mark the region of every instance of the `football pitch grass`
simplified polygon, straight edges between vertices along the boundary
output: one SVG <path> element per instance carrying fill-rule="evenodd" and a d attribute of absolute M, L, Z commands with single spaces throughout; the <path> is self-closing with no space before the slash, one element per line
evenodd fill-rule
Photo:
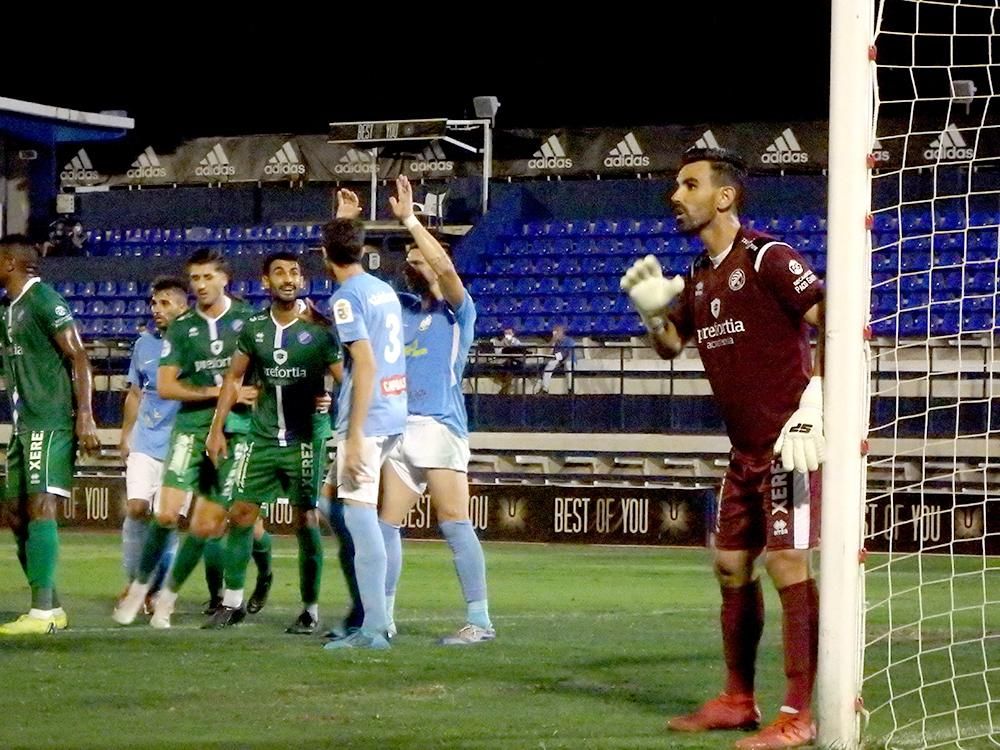
<path fill-rule="evenodd" d="M 435 640 L 463 623 L 464 608 L 446 544 L 434 542 L 404 542 L 405 565 L 396 605 L 399 634 L 390 652 L 323 652 L 321 638 L 284 635 L 283 630 L 298 614 L 297 563 L 293 537 L 275 540 L 275 584 L 267 607 L 235 629 L 220 632 L 200 631 L 205 589 L 200 567 L 182 591 L 172 631 L 158 632 L 143 624 L 120 629 L 108 617 L 121 582 L 119 537 L 111 533 L 63 532 L 60 588 L 71 628 L 56 635 L 0 640 L 0 674 L 4 693 L 0 748 L 727 748 L 742 734 L 681 735 L 663 731 L 665 717 L 690 710 L 722 686 L 717 593 L 707 551 L 563 545 L 486 544 L 491 613 L 498 632 L 497 641 L 472 647 L 440 647 Z M 774 715 L 783 695 L 779 604 L 771 586 L 765 585 L 768 618 L 759 661 L 758 695 L 766 721 Z M 6 530 L 0 545 L 0 613 L 5 620 L 24 610 L 27 589 Z M 987 658 L 994 668 L 978 681 L 958 682 L 972 703 L 1000 697 L 997 656 L 985 657 L 982 648 L 955 648 L 952 657 L 972 670 Z M 320 619 L 328 626 L 342 613 L 346 598 L 329 537 Z M 963 623 L 933 617 L 920 636 L 947 640 Z M 954 593 L 932 585 L 924 605 L 941 607 Z M 925 560 L 923 576 L 951 569 L 947 559 Z M 916 727 L 895 739 L 901 747 L 921 747 Z M 897 666 L 896 680 L 916 672 L 917 660 Z M 889 729 L 880 713 L 870 730 L 876 737 Z M 999 585 L 1000 568 L 994 560 L 987 581 Z M 961 747 L 996 747 L 990 740 L 977 740 Z M 985 713 L 969 712 L 969 722 L 983 722 Z M 866 695 L 869 706 L 883 702 L 883 695 Z M 973 576 L 967 585 L 982 588 L 982 576 Z"/>

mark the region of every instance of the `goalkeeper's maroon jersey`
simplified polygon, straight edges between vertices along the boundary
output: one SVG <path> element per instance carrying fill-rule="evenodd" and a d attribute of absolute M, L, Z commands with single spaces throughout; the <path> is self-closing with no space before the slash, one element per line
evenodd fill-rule
<path fill-rule="evenodd" d="M 823 285 L 804 259 L 787 244 L 748 229 L 741 229 L 734 240 L 733 247 L 717 269 L 706 254 L 695 262 L 677 306 L 669 313 L 683 340 L 695 339 L 733 447 L 745 454 L 768 456 L 787 418 L 795 410 L 813 369 L 808 324 L 802 319 L 805 312 L 823 298 Z"/>

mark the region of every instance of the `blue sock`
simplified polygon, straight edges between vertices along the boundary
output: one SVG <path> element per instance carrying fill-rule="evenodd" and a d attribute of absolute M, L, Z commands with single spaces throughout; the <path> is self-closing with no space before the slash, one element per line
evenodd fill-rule
<path fill-rule="evenodd" d="M 338 561 L 345 579 L 351 601 L 351 609 L 344 623 L 349 627 L 360 627 L 364 618 L 364 612 L 360 596 L 354 562 L 355 549 L 353 540 L 345 520 L 345 504 L 340 499 L 329 503 L 329 520 L 339 543 L 338 556 Z"/>
<path fill-rule="evenodd" d="M 387 627 L 385 593 L 386 571 L 386 555 L 385 544 L 378 523 L 377 509 L 374 505 L 362 506 L 344 503 L 344 518 L 355 547 L 354 565 L 362 604 L 364 609 L 364 619 L 362 630 L 367 636 L 384 635 Z"/>
<path fill-rule="evenodd" d="M 178 533 L 174 530 L 169 538 L 166 548 L 161 556 L 151 579 L 151 584 L 150 593 L 154 593 L 160 590 L 166 577 L 172 566 L 174 558 L 179 545 Z"/>
<path fill-rule="evenodd" d="M 385 592 L 388 597 L 395 595 L 401 573 L 402 559 L 401 537 L 400 528 L 380 520 L 379 524 L 385 546 L 387 559 Z"/>
<path fill-rule="evenodd" d="M 126 515 L 122 528 L 122 544 L 123 566 L 127 580 L 132 581 L 138 577 L 141 558 L 149 526 L 149 519 L 133 518 Z"/>
<path fill-rule="evenodd" d="M 440 528 L 453 553 L 453 560 L 465 600 L 468 606 L 467 617 L 469 622 L 480 627 L 487 628 L 491 627 L 488 613 L 485 562 L 480 542 L 474 531 L 471 521 L 440 522 Z"/>

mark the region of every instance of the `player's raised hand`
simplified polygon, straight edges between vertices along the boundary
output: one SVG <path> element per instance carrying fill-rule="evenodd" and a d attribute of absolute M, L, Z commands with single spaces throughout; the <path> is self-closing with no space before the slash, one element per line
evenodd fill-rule
<path fill-rule="evenodd" d="M 336 218 L 341 218 L 354 219 L 359 217 L 361 213 L 361 205 L 360 200 L 356 193 L 346 188 L 341 188 L 336 193 L 337 199 Z"/>
<path fill-rule="evenodd" d="M 669 280 L 663 276 L 661 267 L 654 255 L 648 255 L 633 264 L 621 278 L 620 288 L 628 294 L 632 305 L 639 314 L 648 330 L 653 331 L 661 330 L 665 324 L 663 318 L 667 306 L 684 289 L 684 279 L 678 275 Z"/>
<path fill-rule="evenodd" d="M 801 396 L 798 408 L 785 423 L 773 449 L 775 456 L 780 455 L 784 470 L 804 472 L 816 471 L 825 458 L 825 438 L 823 432 L 823 398 L 822 377 L 813 376 Z"/>
<path fill-rule="evenodd" d="M 408 179 L 405 175 L 399 175 L 396 180 L 396 185 L 397 195 L 389 197 L 390 206 L 394 216 L 401 221 L 414 214 L 413 205 L 413 194 L 412 187 Z"/>

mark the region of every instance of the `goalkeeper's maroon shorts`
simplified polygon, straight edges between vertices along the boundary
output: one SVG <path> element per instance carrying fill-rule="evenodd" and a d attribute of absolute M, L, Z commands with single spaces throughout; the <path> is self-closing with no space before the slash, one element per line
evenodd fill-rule
<path fill-rule="evenodd" d="M 734 450 L 719 493 L 715 533 L 715 547 L 724 550 L 760 550 L 810 549 L 818 545 L 819 538 L 820 510 L 820 471 L 805 473 L 783 471 L 780 458 L 755 458 Z"/>

